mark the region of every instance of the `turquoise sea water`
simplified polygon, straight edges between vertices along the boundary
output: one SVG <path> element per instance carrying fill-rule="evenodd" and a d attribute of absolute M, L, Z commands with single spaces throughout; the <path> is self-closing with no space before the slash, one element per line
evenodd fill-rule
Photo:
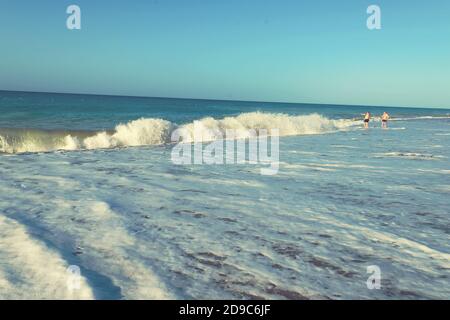
<path fill-rule="evenodd" d="M 401 118 L 427 116 L 450 116 L 450 111 L 445 109 L 394 108 L 322 105 L 251 102 L 154 98 L 145 98 L 81 95 L 11 92 L 0 91 L 0 128 L 30 128 L 45 129 L 100 130 L 111 129 L 120 123 L 125 123 L 142 117 L 147 118 L 160 118 L 181 124 L 209 116 L 217 118 L 222 118 L 226 116 L 235 116 L 245 112 L 260 111 L 274 113 L 285 113 L 291 115 L 311 114 L 317 112 L 332 119 L 351 118 L 360 118 L 362 113 L 369 111 L 378 116 L 384 111 L 390 111 L 393 116 Z"/>
<path fill-rule="evenodd" d="M 145 298 L 190 298 L 375 299 L 450 298 L 450 269 L 449 217 L 450 199 L 450 123 L 449 110 L 288 104 L 42 94 L 0 92 L 0 195 L 0 298 L 105 298 L 122 299 Z M 174 165 L 171 160 L 170 130 L 188 125 L 197 119 L 207 131 L 215 132 L 231 128 L 281 128 L 279 170 L 275 176 L 260 175 L 260 166 L 249 164 L 207 165 Z M 386 130 L 381 129 L 378 119 L 372 122 L 369 130 L 362 129 L 360 117 L 367 110 L 376 117 L 387 110 L 393 119 Z M 367 289 L 367 267 L 374 265 L 381 269 L 381 289 Z M 80 269 L 80 285 L 74 291 L 67 288 L 70 264 Z"/>

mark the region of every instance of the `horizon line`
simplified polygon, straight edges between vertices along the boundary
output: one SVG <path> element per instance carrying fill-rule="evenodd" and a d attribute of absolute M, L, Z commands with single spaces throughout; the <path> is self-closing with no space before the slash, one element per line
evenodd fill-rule
<path fill-rule="evenodd" d="M 79 95 L 107 97 L 139 98 L 148 99 L 162 99 L 185 100 L 219 101 L 220 102 L 234 102 L 255 103 L 259 103 L 294 104 L 309 105 L 322 106 L 326 106 L 328 105 L 341 107 L 348 106 L 353 107 L 394 108 L 426 109 L 449 110 L 450 108 L 440 107 L 432 107 L 404 106 L 382 105 L 356 104 L 316 103 L 306 102 L 293 102 L 271 101 L 247 100 L 223 99 L 202 98 L 184 97 L 168 97 L 156 96 L 134 95 L 105 94 L 101 93 L 85 93 L 63 92 L 36 91 L 18 90 L 8 90 L 0 89 L 0 92 L 34 93 L 41 94 L 73 95 Z"/>

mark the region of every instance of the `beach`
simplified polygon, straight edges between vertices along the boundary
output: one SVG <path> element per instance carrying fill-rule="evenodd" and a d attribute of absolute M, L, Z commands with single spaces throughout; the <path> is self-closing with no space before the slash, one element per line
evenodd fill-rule
<path fill-rule="evenodd" d="M 427 109 L 261 103 L 204 100 L 156 99 L 0 92 L 0 142 L 0 299 L 54 298 L 59 299 L 445 299 L 449 298 L 450 256 L 449 235 L 450 179 L 450 116 L 447 110 Z M 171 160 L 170 134 L 174 128 L 190 126 L 195 121 L 203 122 L 206 129 L 216 133 L 234 127 L 260 129 L 265 126 L 280 127 L 278 173 L 269 176 L 259 173 L 263 164 L 175 165 Z M 362 128 L 362 114 L 367 110 L 379 116 L 386 109 L 393 119 L 384 131 L 376 118 L 367 130 Z M 367 288 L 368 267 L 374 265 L 381 269 L 381 289 L 372 291 Z M 68 269 L 71 265 L 78 267 L 79 276 L 76 290 L 68 290 Z"/>

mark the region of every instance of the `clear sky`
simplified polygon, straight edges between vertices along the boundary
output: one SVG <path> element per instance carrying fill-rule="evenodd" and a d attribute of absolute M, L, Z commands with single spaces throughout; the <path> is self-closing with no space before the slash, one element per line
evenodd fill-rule
<path fill-rule="evenodd" d="M 342 0 L 133 0 L 38 0 L 0 0 L 0 90 L 16 90 L 221 99 L 400 106 L 435 107 L 450 108 L 450 0 L 413 1 L 409 0 Z M 71 4 L 78 4 L 82 11 L 82 30 L 71 31 L 66 28 L 66 7 Z M 367 8 L 371 4 L 380 5 L 382 12 L 382 30 L 371 31 L 366 28 Z"/>

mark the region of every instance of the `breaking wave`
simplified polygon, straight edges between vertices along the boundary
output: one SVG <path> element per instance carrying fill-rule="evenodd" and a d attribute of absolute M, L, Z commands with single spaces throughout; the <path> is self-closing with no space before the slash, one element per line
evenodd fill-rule
<path fill-rule="evenodd" d="M 444 115 L 440 116 L 422 116 L 412 117 L 396 118 L 392 118 L 391 121 L 400 121 L 419 120 L 441 120 L 450 119 L 450 116 L 448 115 Z"/>
<path fill-rule="evenodd" d="M 348 119 L 332 120 L 317 114 L 294 116 L 283 114 L 253 112 L 251 113 L 244 113 L 237 116 L 218 119 L 207 117 L 190 123 L 179 125 L 162 119 L 144 118 L 117 125 L 114 130 L 97 132 L 79 131 L 56 131 L 13 129 L 0 129 L 0 152 L 9 153 L 44 152 L 62 150 L 76 150 L 103 149 L 133 146 L 159 145 L 173 142 L 171 138 L 176 129 L 181 135 L 180 141 L 188 143 L 198 141 L 213 141 L 225 138 L 227 131 L 232 130 L 237 134 L 232 138 L 240 139 L 261 134 L 267 130 L 266 134 L 271 135 L 271 130 L 278 129 L 281 136 L 320 134 L 334 132 L 351 127 L 359 123 Z"/>

